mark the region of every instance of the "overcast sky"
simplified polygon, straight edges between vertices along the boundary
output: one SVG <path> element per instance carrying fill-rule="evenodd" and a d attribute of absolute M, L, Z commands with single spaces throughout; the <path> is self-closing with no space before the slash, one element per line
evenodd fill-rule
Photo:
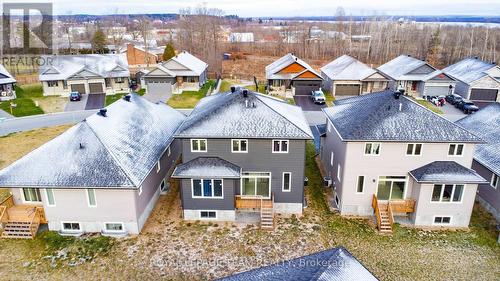
<path fill-rule="evenodd" d="M 375 14 L 398 15 L 500 15 L 500 0 L 494 0 L 364 0 L 209 0 L 205 1 L 187 0 L 54 0 L 54 9 L 57 14 L 106 14 L 121 13 L 125 14 L 142 13 L 177 13 L 181 8 L 194 7 L 205 2 L 207 6 L 224 10 L 226 14 L 235 14 L 246 17 L 298 16 L 334 16 L 337 7 L 342 6 L 348 15 L 370 15 Z"/>

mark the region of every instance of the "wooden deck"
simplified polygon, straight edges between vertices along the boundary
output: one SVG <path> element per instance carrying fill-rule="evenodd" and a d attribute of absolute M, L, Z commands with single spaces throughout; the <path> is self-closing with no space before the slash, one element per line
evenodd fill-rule
<path fill-rule="evenodd" d="M 2 238 L 34 238 L 38 230 L 40 224 L 46 224 L 47 222 L 43 207 L 39 205 L 29 204 L 25 204 L 15 205 L 13 199 L 12 195 L 0 203 L 0 233 Z"/>
<path fill-rule="evenodd" d="M 260 209 L 260 225 L 262 229 L 270 230 L 274 229 L 274 195 L 272 194 L 270 199 L 264 198 L 261 196 L 247 196 L 235 195 L 235 209 Z"/>

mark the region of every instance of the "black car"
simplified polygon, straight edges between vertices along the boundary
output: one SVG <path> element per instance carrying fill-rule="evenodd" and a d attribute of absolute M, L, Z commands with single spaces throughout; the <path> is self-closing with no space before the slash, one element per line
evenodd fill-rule
<path fill-rule="evenodd" d="M 466 114 L 470 114 L 475 112 L 479 110 L 479 109 L 472 101 L 468 100 L 461 100 L 463 101 L 459 102 L 457 107 L 461 110 Z"/>
<path fill-rule="evenodd" d="M 71 92 L 69 96 L 70 101 L 80 101 L 82 96 L 81 95 L 79 92 Z"/>
<path fill-rule="evenodd" d="M 451 95 L 447 95 L 445 99 L 446 99 L 447 102 L 453 105 L 455 105 L 463 100 L 463 98 L 462 97 L 458 95 L 453 94 Z"/>

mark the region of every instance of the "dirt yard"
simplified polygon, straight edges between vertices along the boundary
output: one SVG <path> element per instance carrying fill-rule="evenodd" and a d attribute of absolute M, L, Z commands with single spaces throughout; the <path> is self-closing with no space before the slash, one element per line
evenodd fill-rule
<path fill-rule="evenodd" d="M 185 222 L 181 220 L 180 197 L 176 183 L 167 195 L 161 196 L 141 235 L 126 238 L 96 241 L 99 237 L 71 240 L 65 240 L 56 234 L 47 232 L 32 240 L 27 241 L 9 240 L 0 240 L 0 280 L 94 280 L 97 273 L 101 280 L 207 280 L 264 265 L 296 257 L 336 246 L 344 246 L 381 280 L 497 280 L 500 275 L 500 248 L 496 243 L 495 221 L 484 210 L 476 206 L 469 231 L 425 231 L 396 226 L 394 234 L 390 236 L 379 235 L 375 230 L 372 222 L 368 220 L 343 218 L 329 210 L 321 183 L 322 179 L 315 163 L 313 144 L 307 146 L 306 176 L 310 179 L 306 192 L 309 205 L 302 217 L 277 217 L 277 227 L 273 232 L 262 231 L 255 226 L 226 223 Z M 15 144 L 11 141 L 9 146 L 5 146 L 1 147 L 11 149 Z M 16 133 L 6 138 L 17 138 Z M 11 155 L 10 160 L 20 156 Z"/>

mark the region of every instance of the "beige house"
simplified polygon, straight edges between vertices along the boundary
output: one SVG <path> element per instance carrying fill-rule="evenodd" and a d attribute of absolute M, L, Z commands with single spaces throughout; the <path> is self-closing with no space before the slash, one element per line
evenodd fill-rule
<path fill-rule="evenodd" d="M 90 55 L 67 55 L 45 56 L 43 60 L 47 63 L 40 67 L 39 79 L 42 83 L 43 87 L 43 94 L 46 96 L 52 95 L 67 96 L 72 92 L 78 92 L 81 94 L 105 94 L 110 95 L 129 92 L 129 74 L 127 59 L 125 54 L 116 55 L 116 54 L 94 54 Z"/>
<path fill-rule="evenodd" d="M 332 206 L 340 211 L 341 215 L 364 216 L 375 216 L 380 230 L 390 232 L 394 221 L 408 225 L 423 227 L 439 227 L 462 228 L 468 227 L 478 184 L 486 181 L 471 169 L 475 144 L 483 142 L 478 137 L 459 126 L 441 117 L 408 98 L 389 91 L 385 91 L 336 101 L 334 107 L 324 109 L 327 124 L 322 131 L 320 159 L 326 175 L 325 183 L 330 183 L 333 188 Z"/>

